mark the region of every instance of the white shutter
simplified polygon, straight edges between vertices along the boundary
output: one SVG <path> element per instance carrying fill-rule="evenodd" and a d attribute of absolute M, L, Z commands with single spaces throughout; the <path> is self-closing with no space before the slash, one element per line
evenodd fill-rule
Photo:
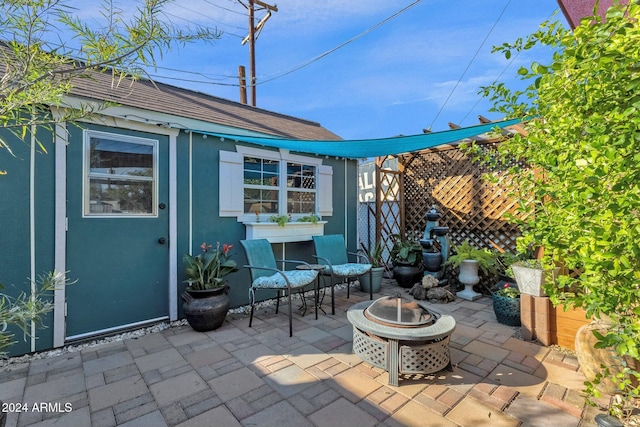
<path fill-rule="evenodd" d="M 238 217 L 244 215 L 243 167 L 244 158 L 242 154 L 234 152 L 220 151 L 219 156 L 219 217 Z"/>
<path fill-rule="evenodd" d="M 319 165 L 318 170 L 318 186 L 317 190 L 318 200 L 319 216 L 333 216 L 333 207 L 332 203 L 333 199 L 332 195 L 333 171 L 331 166 L 323 165 Z"/>

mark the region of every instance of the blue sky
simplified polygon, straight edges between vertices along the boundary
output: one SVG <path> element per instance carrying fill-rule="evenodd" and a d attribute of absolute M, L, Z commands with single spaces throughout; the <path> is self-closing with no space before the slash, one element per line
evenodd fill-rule
<path fill-rule="evenodd" d="M 266 23 L 256 42 L 257 107 L 315 121 L 346 139 L 383 138 L 388 136 L 419 134 L 426 128 L 436 131 L 448 129 L 448 121 L 464 126 L 477 124 L 479 114 L 494 120 L 502 117 L 488 111 L 490 104 L 477 94 L 480 86 L 490 84 L 503 73 L 502 81 L 514 81 L 518 67 L 536 60 L 545 63 L 549 61 L 551 51 L 537 49 L 507 61 L 502 55 L 490 53 L 492 46 L 524 37 L 534 31 L 559 8 L 555 0 L 498 0 L 468 1 L 423 0 L 380 27 L 296 71 L 286 73 L 353 38 L 415 2 L 411 0 L 278 0 L 278 9 Z M 195 24 L 218 28 L 225 33 L 214 45 L 196 44 L 165 53 L 157 70 L 150 72 L 156 80 L 238 101 L 238 65 L 245 65 L 249 76 L 249 45 L 241 45 L 241 38 L 247 34 L 247 10 L 236 0 L 192 0 L 175 2 L 167 8 L 167 17 L 178 26 Z M 555 18 L 566 24 L 565 18 L 559 12 Z M 266 14 L 265 10 L 255 13 L 258 20 Z M 83 6 L 85 14 L 91 10 Z"/>

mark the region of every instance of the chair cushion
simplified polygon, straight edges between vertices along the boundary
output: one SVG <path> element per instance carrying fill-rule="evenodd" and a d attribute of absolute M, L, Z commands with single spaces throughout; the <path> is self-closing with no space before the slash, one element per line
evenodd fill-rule
<path fill-rule="evenodd" d="M 349 277 L 358 276 L 368 272 L 371 268 L 371 264 L 351 263 L 347 263 L 345 264 L 333 265 L 333 271 L 334 275 L 344 277 Z M 325 269 L 326 274 L 330 272 L 328 265 Z"/>
<path fill-rule="evenodd" d="M 318 272 L 314 270 L 292 270 L 282 272 L 287 278 L 292 287 L 299 287 L 307 285 L 313 282 L 317 276 Z M 286 288 L 287 284 L 281 273 L 276 273 L 272 275 L 260 277 L 255 280 L 252 285 L 255 288 Z"/>

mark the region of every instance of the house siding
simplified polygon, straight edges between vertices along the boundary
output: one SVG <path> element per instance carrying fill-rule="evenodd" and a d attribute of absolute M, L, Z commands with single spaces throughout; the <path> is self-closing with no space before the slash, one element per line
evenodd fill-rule
<path fill-rule="evenodd" d="M 168 243 L 175 246 L 177 254 L 177 285 L 178 317 L 183 318 L 181 295 L 185 288 L 182 255 L 192 249 L 196 254 L 203 241 L 214 245 L 218 242 L 233 244 L 232 255 L 240 266 L 248 263 L 238 242 L 246 236 L 245 226 L 234 217 L 219 217 L 219 191 L 225 189 L 224 183 L 220 184 L 219 167 L 219 150 L 235 151 L 237 143 L 180 131 L 177 137 L 177 188 L 177 241 Z M 16 156 L 9 155 L 6 150 L 0 150 L 0 168 L 5 169 L 8 174 L 0 177 L 0 193 L 3 197 L 0 211 L 3 221 L 0 230 L 0 256 L 3 262 L 0 272 L 0 283 L 5 285 L 5 293 L 14 297 L 21 291 L 28 292 L 31 256 L 29 210 L 29 146 L 5 131 L 0 131 L 9 142 Z M 43 130 L 37 135 L 49 153 L 36 152 L 35 211 L 35 276 L 54 270 L 55 257 L 55 151 L 51 132 Z M 353 160 L 323 158 L 323 164 L 333 168 L 333 216 L 326 216 L 325 234 L 345 234 L 351 251 L 357 249 L 357 162 Z M 167 136 L 96 124 L 82 124 L 81 127 L 69 125 L 69 144 L 83 144 L 83 128 L 118 134 L 166 140 Z M 240 271 L 229 276 L 231 308 L 248 304 L 249 271 L 241 267 Z M 285 243 L 285 258 L 315 262 L 312 241 Z M 53 348 L 53 312 L 44 318 L 45 329 L 37 329 L 36 351 Z M 23 341 L 21 332 L 15 331 L 18 343 L 10 348 L 10 356 L 31 352 L 30 341 Z M 67 163 L 67 176 L 82 176 L 82 163 Z M 282 257 L 283 244 L 273 244 L 276 259 Z M 190 158 L 192 162 L 192 199 L 190 205 L 189 168 Z M 69 254 L 67 261 L 68 267 L 83 254 Z M 65 239 L 78 238 L 91 240 L 91 236 L 70 236 L 68 231 Z M 69 268 L 68 279 L 74 280 L 74 270 Z M 80 281 L 70 286 L 88 286 Z M 188 151 L 191 139 L 192 152 Z M 82 191 L 77 188 L 67 191 Z"/>
<path fill-rule="evenodd" d="M 36 134 L 49 153 L 45 154 L 40 147 L 36 147 L 34 185 L 35 200 L 34 221 L 35 262 L 34 275 L 31 271 L 30 180 L 30 135 L 26 136 L 27 144 L 5 130 L 1 135 L 11 146 L 14 157 L 5 150 L 0 150 L 0 167 L 8 173 L 0 177 L 0 192 L 2 199 L 0 206 L 0 215 L 2 222 L 0 233 L 0 258 L 2 262 L 0 269 L 0 283 L 5 287 L 2 292 L 15 298 L 22 292 L 30 292 L 30 279 L 36 279 L 41 275 L 54 269 L 54 183 L 55 177 L 54 166 L 55 158 L 51 132 L 41 130 Z M 31 351 L 30 339 L 24 342 L 22 332 L 12 328 L 17 343 L 12 347 L 12 351 L 19 354 Z M 37 330 L 36 350 L 46 349 L 52 347 L 52 337 L 49 330 Z M 53 316 L 49 314 L 42 319 L 45 325 L 51 325 Z"/>

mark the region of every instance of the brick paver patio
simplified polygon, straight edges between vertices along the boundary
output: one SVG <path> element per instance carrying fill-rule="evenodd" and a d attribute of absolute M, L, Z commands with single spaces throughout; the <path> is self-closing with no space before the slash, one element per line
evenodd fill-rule
<path fill-rule="evenodd" d="M 352 328 L 344 313 L 350 305 L 369 298 L 354 288 L 348 301 L 344 290 L 338 292 L 336 316 L 320 314 L 318 321 L 308 310 L 306 317 L 294 316 L 294 337 L 289 337 L 286 313 L 275 315 L 272 308 L 261 308 L 252 328 L 248 328 L 248 315 L 230 313 L 221 329 L 205 333 L 196 332 L 186 325 L 132 339 L 104 344 L 48 358 L 0 368 L 0 401 L 22 404 L 23 412 L 8 413 L 7 427 L 42 426 L 225 426 L 318 426 L 539 426 L 582 427 L 595 426 L 594 417 L 599 411 L 586 405 L 581 393 L 584 379 L 578 368 L 577 359 L 570 353 L 517 339 L 517 329 L 497 323 L 488 296 L 471 303 L 460 299 L 448 304 L 434 304 L 432 309 L 455 316 L 457 326 L 450 342 L 454 372 L 444 371 L 432 376 L 401 376 L 399 387 L 388 386 L 388 374 L 363 362 L 351 352 Z M 407 292 L 386 279 L 382 294 Z M 40 403 L 52 402 L 38 410 Z"/>

